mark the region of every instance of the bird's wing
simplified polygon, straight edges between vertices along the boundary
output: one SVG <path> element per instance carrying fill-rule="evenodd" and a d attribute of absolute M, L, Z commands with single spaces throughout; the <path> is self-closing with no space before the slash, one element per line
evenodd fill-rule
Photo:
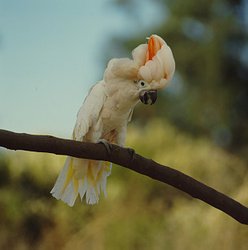
<path fill-rule="evenodd" d="M 79 141 L 83 141 L 83 138 L 87 133 L 94 122 L 96 122 L 99 117 L 101 111 L 104 103 L 107 97 L 106 93 L 105 92 L 105 85 L 102 83 L 104 82 L 100 82 L 96 84 L 90 89 L 88 96 L 85 99 L 83 104 L 80 109 L 77 115 L 77 120 L 74 128 L 73 135 L 73 139 Z"/>

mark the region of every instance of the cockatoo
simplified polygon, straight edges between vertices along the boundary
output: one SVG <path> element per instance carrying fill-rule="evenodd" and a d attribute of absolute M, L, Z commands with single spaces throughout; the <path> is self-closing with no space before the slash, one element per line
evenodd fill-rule
<path fill-rule="evenodd" d="M 175 70 L 175 61 L 171 49 L 162 38 L 157 35 L 151 35 L 146 44 L 141 44 L 132 51 L 132 59 L 126 58 L 114 59 L 110 60 L 104 73 L 103 80 L 99 81 L 91 88 L 78 113 L 76 123 L 73 132 L 73 139 L 78 141 L 91 142 L 97 143 L 102 140 L 106 142 L 124 146 L 128 122 L 130 122 L 134 108 L 139 101 L 145 104 L 152 104 L 156 101 L 158 89 L 162 89 L 167 86 L 173 75 Z M 101 190 L 106 197 L 106 186 L 107 178 L 111 172 L 112 163 L 87 159 L 80 159 L 72 157 L 67 157 L 64 165 L 51 192 L 56 199 L 60 199 L 70 206 L 73 206 L 79 194 L 82 201 L 85 195 L 87 204 L 94 204 L 98 203 Z"/>

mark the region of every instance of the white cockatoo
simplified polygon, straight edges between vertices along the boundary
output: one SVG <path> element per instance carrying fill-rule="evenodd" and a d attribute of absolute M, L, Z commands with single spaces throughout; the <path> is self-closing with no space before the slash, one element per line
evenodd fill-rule
<path fill-rule="evenodd" d="M 114 59 L 110 60 L 105 71 L 103 79 L 94 85 L 91 89 L 83 104 L 78 112 L 77 119 L 73 133 L 73 139 L 78 141 L 91 142 L 97 143 L 102 140 L 123 146 L 125 141 L 127 126 L 131 119 L 134 108 L 139 101 L 145 104 L 152 104 L 156 101 L 158 89 L 162 89 L 167 86 L 173 75 L 175 70 L 175 63 L 171 49 L 162 38 L 157 35 L 151 35 L 148 39 L 148 43 L 139 45 L 132 52 L 133 59 L 126 58 Z M 51 192 L 56 199 L 60 199 L 70 206 L 73 206 L 78 195 L 80 196 L 81 200 L 86 196 L 86 203 L 90 204 L 94 204 L 98 203 L 101 190 L 106 197 L 106 186 L 107 178 L 111 172 L 111 163 L 108 162 L 67 157 L 65 164 Z"/>

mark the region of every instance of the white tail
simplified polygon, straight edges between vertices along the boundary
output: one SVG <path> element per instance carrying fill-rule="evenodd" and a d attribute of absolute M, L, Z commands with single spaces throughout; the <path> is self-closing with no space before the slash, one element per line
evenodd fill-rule
<path fill-rule="evenodd" d="M 107 177 L 110 175 L 111 171 L 112 164 L 108 162 L 91 160 L 72 158 L 74 157 L 67 157 L 65 164 L 59 175 L 51 193 L 56 199 L 60 199 L 66 203 L 70 206 L 73 206 L 79 193 L 81 201 L 86 194 L 86 204 L 94 204 L 98 203 L 99 197 L 101 190 L 106 197 L 106 187 Z"/>

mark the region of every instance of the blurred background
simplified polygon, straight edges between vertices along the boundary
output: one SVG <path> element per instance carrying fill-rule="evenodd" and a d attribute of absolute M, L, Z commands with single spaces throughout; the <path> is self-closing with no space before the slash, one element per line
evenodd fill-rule
<path fill-rule="evenodd" d="M 101 79 L 108 60 L 114 57 L 130 57 L 131 51 L 147 37 L 154 33 L 164 38 L 173 51 L 176 63 L 176 72 L 171 84 L 168 88 L 160 92 L 157 104 L 150 106 L 138 105 L 128 130 L 127 146 L 134 148 L 141 155 L 177 169 L 219 190 L 248 206 L 248 71 L 248 1 L 200 0 L 153 0 L 95 0 L 89 1 L 71 0 L 16 1 L 0 0 L 0 128 L 21 132 L 52 135 L 70 138 L 78 110 L 91 85 Z M 112 175 L 108 180 L 108 198 L 102 197 L 98 206 L 87 206 L 78 202 L 72 209 L 52 198 L 49 193 L 63 164 L 65 157 L 39 153 L 15 152 L 0 149 L 0 249 L 185 249 L 248 249 L 248 229 L 221 212 L 166 185 L 117 166 L 113 167 Z"/>

